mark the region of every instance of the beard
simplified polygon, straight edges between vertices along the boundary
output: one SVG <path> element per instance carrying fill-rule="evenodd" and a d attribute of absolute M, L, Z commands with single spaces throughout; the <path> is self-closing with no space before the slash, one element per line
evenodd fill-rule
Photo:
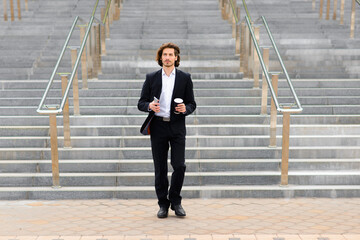
<path fill-rule="evenodd" d="M 167 62 L 163 62 L 163 65 L 166 67 L 172 67 L 174 64 L 174 62 L 168 61 Z"/>

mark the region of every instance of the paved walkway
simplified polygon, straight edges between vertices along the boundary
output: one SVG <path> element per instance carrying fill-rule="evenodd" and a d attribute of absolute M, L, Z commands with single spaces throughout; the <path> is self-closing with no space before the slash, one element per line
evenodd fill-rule
<path fill-rule="evenodd" d="M 188 216 L 184 218 L 177 218 L 171 210 L 168 218 L 159 220 L 156 216 L 158 208 L 154 199 L 146 200 L 116 200 L 77 200 L 55 201 L 0 201 L 0 240 L 16 239 L 23 240 L 128 240 L 250 240 L 360 240 L 360 199 L 184 199 L 183 204 Z"/>

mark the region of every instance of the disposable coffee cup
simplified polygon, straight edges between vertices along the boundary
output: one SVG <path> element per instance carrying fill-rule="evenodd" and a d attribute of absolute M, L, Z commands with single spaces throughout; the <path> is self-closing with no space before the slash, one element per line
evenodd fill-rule
<path fill-rule="evenodd" d="M 174 99 L 175 105 L 176 108 L 179 104 L 183 103 L 183 99 L 179 98 L 176 98 Z M 176 114 L 181 114 L 179 112 L 175 111 L 173 112 Z"/>

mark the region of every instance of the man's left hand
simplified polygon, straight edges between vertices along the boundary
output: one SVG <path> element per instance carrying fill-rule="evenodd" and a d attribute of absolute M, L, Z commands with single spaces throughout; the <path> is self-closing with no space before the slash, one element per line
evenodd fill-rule
<path fill-rule="evenodd" d="M 176 108 L 175 106 L 175 111 L 182 113 L 185 113 L 186 111 L 186 107 L 184 103 L 180 103 L 182 104 L 178 104 Z"/>

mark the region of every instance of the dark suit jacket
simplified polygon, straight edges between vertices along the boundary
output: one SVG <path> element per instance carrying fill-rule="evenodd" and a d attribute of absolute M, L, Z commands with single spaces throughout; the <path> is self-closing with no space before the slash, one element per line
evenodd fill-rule
<path fill-rule="evenodd" d="M 175 81 L 173 93 L 171 102 L 170 115 L 170 121 L 174 121 L 185 120 L 185 116 L 191 114 L 196 108 L 196 103 L 194 97 L 192 80 L 190 74 L 184 72 L 180 70 L 176 69 L 175 77 Z M 145 112 L 149 112 L 148 119 L 150 119 L 154 115 L 154 111 L 148 111 L 150 102 L 153 102 L 154 96 L 160 100 L 160 96 L 162 88 L 162 69 L 157 71 L 146 75 L 146 79 L 143 86 L 140 98 L 138 102 L 138 109 Z M 174 99 L 176 98 L 182 98 L 186 107 L 186 114 L 174 114 L 175 108 Z"/>

